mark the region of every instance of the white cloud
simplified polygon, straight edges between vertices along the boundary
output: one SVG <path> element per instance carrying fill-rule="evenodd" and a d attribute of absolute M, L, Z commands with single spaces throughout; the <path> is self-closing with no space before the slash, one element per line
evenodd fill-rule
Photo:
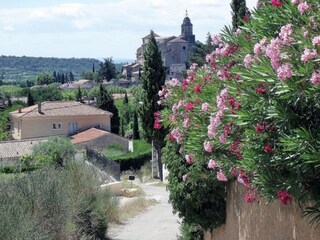
<path fill-rule="evenodd" d="M 41 53 L 45 53 L 47 47 L 48 54 L 53 54 L 55 48 L 56 52 L 70 56 L 76 53 L 88 57 L 91 51 L 91 57 L 101 57 L 109 55 L 134 58 L 135 49 L 139 46 L 142 37 L 152 29 L 160 35 L 180 35 L 180 26 L 187 10 L 194 27 L 194 31 L 197 39 L 204 42 L 207 32 L 218 33 L 224 26 L 231 24 L 230 4 L 231 0 L 151 0 L 124 0 L 97 2 L 93 0 L 86 4 L 73 2 L 66 0 L 64 4 L 58 4 L 50 6 L 45 6 L 45 0 L 42 7 L 28 7 L 26 0 L 25 8 L 0 9 L 0 32 L 6 40 L 11 38 L 16 40 L 6 43 L 0 42 L 0 48 L 6 51 L 18 49 L 23 50 L 22 45 L 31 55 L 32 51 L 39 52 L 38 46 L 43 46 Z M 247 4 L 250 8 L 255 4 L 256 0 L 247 0 Z M 56 39 L 57 35 L 61 40 L 50 41 L 50 39 Z M 89 48 L 85 44 L 92 44 Z M 15 53 L 21 55 L 25 53 Z"/>

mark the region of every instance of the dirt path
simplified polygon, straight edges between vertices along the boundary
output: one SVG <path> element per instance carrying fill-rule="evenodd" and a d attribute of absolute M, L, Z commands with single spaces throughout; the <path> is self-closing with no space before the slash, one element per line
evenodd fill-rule
<path fill-rule="evenodd" d="M 139 184 L 137 181 L 136 184 L 143 188 L 146 194 L 146 197 L 151 197 L 155 199 L 159 200 L 159 203 L 154 205 L 150 207 L 145 211 L 139 215 L 129 220 L 125 225 L 121 226 L 117 226 L 116 229 L 110 229 L 113 234 L 112 240 L 176 240 L 179 234 L 179 230 L 178 217 L 172 214 L 172 207 L 168 202 L 169 194 L 163 186 L 156 186 L 144 184 Z"/>

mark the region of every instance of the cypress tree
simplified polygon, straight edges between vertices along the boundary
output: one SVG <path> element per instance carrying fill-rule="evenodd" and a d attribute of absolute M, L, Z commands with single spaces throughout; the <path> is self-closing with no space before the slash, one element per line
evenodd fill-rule
<path fill-rule="evenodd" d="M 64 84 L 65 82 L 65 76 L 63 72 L 61 75 L 61 84 Z"/>
<path fill-rule="evenodd" d="M 124 121 L 122 117 L 121 119 L 121 136 L 125 136 L 124 123 Z"/>
<path fill-rule="evenodd" d="M 31 93 L 30 89 L 28 89 L 27 101 L 27 105 L 30 106 L 34 105 L 35 104 L 34 99 Z"/>
<path fill-rule="evenodd" d="M 139 128 L 138 120 L 138 116 L 136 111 L 134 111 L 133 126 L 133 135 L 132 139 L 140 139 Z"/>
<path fill-rule="evenodd" d="M 76 93 L 76 101 L 81 102 L 83 102 L 82 96 L 82 92 L 80 87 L 79 85 Z"/>
<path fill-rule="evenodd" d="M 246 1 L 244 0 L 232 0 L 231 4 L 230 4 L 232 11 L 232 22 L 233 30 L 235 31 L 238 27 L 242 25 L 244 16 L 245 16 L 248 11 L 248 10 L 246 6 Z"/>
<path fill-rule="evenodd" d="M 73 82 L 74 80 L 74 76 L 72 72 L 70 70 L 69 76 L 70 82 Z"/>
<path fill-rule="evenodd" d="M 114 103 L 113 97 L 111 96 L 107 90 L 103 88 L 102 84 L 100 84 L 99 90 L 97 98 L 97 102 L 96 106 L 101 109 L 111 112 L 113 115 L 111 119 L 111 132 L 119 135 L 120 121 L 118 110 Z"/>
<path fill-rule="evenodd" d="M 125 96 L 123 100 L 123 104 L 125 105 L 128 105 L 128 101 L 129 103 L 127 93 L 126 91 Z"/>
<path fill-rule="evenodd" d="M 142 98 L 142 104 L 139 108 L 139 113 L 141 121 L 141 125 L 144 131 L 143 132 L 144 137 L 148 142 L 152 142 L 157 152 L 160 178 L 162 181 L 162 170 L 161 153 L 161 149 L 164 145 L 164 138 L 166 133 L 163 127 L 160 129 L 154 129 L 154 120 L 155 122 L 154 113 L 163 109 L 158 103 L 159 99 L 158 93 L 162 88 L 165 83 L 165 69 L 162 60 L 160 51 L 153 32 L 152 30 L 150 34 L 150 39 L 147 44 L 146 49 L 144 55 L 145 62 L 143 68 L 143 73 L 141 77 L 143 91 Z"/>

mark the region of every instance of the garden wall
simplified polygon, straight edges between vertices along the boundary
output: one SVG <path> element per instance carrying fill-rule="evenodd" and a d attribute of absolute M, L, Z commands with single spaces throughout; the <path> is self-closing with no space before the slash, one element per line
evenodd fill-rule
<path fill-rule="evenodd" d="M 313 227 L 310 227 L 306 218 L 301 218 L 301 211 L 298 205 L 294 203 L 286 206 L 277 201 L 267 204 L 266 200 L 260 199 L 255 203 L 251 204 L 245 202 L 244 197 L 246 191 L 244 187 L 238 183 L 229 183 L 227 190 L 227 215 L 226 224 L 216 229 L 211 233 L 208 232 L 205 237 L 205 240 L 274 240 L 320 240 L 320 227 L 315 230 Z"/>

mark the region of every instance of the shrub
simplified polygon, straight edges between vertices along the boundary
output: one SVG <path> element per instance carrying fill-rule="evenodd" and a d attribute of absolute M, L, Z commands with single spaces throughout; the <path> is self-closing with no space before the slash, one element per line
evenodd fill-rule
<path fill-rule="evenodd" d="M 169 171 L 169 188 L 171 192 L 171 201 L 186 222 L 200 225 L 205 229 L 212 221 L 212 217 L 199 223 L 196 211 L 191 214 L 181 206 L 188 206 L 189 201 L 199 206 L 206 203 L 214 194 L 217 199 L 225 194 L 224 186 L 226 181 L 235 179 L 246 187 L 245 200 L 250 203 L 255 201 L 257 195 L 273 200 L 277 199 L 285 205 L 289 204 L 292 200 L 303 201 L 311 199 L 315 202 L 320 202 L 319 186 L 320 182 L 319 156 L 320 88 L 319 50 L 320 45 L 319 26 L 320 13 L 318 0 L 311 0 L 306 2 L 296 1 L 274 1 L 260 0 L 257 9 L 243 26 L 235 32 L 226 27 L 220 36 L 213 36 L 212 41 L 220 46 L 206 57 L 208 64 L 200 69 L 195 63 L 188 71 L 188 77 L 181 83 L 176 80 L 172 81 L 159 92 L 162 102 L 168 107 L 162 114 L 161 124 L 171 127 L 167 140 L 178 145 L 177 149 L 170 144 L 166 147 L 165 156 Z M 223 211 L 211 226 L 215 227 L 223 223 Z M 218 209 L 223 202 L 214 200 L 209 209 Z M 205 187 L 198 192 L 198 188 L 188 188 L 194 186 Z M 320 219 L 319 213 L 312 219 Z M 213 191 L 206 195 L 207 188 Z"/>
<path fill-rule="evenodd" d="M 108 192 L 101 192 L 99 189 L 99 183 L 96 173 L 84 163 L 70 162 L 63 169 L 51 167 L 37 171 L 33 173 L 0 182 L 0 239 L 64 239 L 75 238 L 80 239 L 84 237 L 89 238 L 104 239 L 108 221 L 114 213 L 111 215 L 107 212 L 113 212 L 117 205 L 115 201 Z"/>

